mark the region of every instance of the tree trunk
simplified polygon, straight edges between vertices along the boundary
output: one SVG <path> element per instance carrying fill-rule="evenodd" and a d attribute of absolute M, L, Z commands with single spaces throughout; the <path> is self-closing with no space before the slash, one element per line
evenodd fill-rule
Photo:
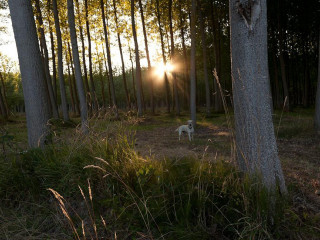
<path fill-rule="evenodd" d="M 196 74 L 195 59 L 196 51 L 195 47 L 196 41 L 196 31 L 195 27 L 196 21 L 196 0 L 192 0 L 191 21 L 191 49 L 190 70 L 190 106 L 191 120 L 192 120 L 195 127 L 196 123 Z"/>
<path fill-rule="evenodd" d="M 75 103 L 76 109 L 76 113 L 80 115 L 79 99 L 77 91 L 76 83 L 75 78 L 75 73 L 73 61 L 71 50 L 69 42 L 67 42 L 67 44 L 69 55 L 71 69 L 72 75 L 71 79 L 73 88 L 73 92 Z"/>
<path fill-rule="evenodd" d="M 92 63 L 92 51 L 91 40 L 90 29 L 88 11 L 88 0 L 84 0 L 85 6 L 85 12 L 86 26 L 88 42 L 88 49 L 89 65 L 89 69 L 90 83 L 91 87 L 90 89 L 93 108 L 96 112 L 98 109 L 98 102 L 96 94 L 93 76 Z"/>
<path fill-rule="evenodd" d="M 187 56 L 187 52 L 185 42 L 184 30 L 183 23 L 184 25 L 184 20 L 182 10 L 181 2 L 178 2 L 179 6 L 179 14 L 180 32 L 182 45 L 183 53 L 183 95 L 185 106 L 189 106 L 188 105 L 190 102 L 188 82 L 189 82 L 189 72 Z"/>
<path fill-rule="evenodd" d="M 88 120 L 88 113 L 87 109 L 86 100 L 82 78 L 81 68 L 80 63 L 78 48 L 78 44 L 77 39 L 75 26 L 74 9 L 73 0 L 69 0 L 67 1 L 68 11 L 68 19 L 70 31 L 70 35 L 72 46 L 73 59 L 74 63 L 75 72 L 75 76 L 77 84 L 77 90 L 80 102 L 81 125 L 81 129 L 83 133 L 87 133 L 89 125 Z"/>
<path fill-rule="evenodd" d="M 82 48 L 82 59 L 84 71 L 84 83 L 86 94 L 87 99 L 88 97 L 88 102 L 92 103 L 91 102 L 90 93 L 90 89 L 89 85 L 87 69 L 86 61 L 85 48 L 84 38 L 83 31 L 80 14 L 80 9 L 79 0 L 75 0 L 77 11 L 77 13 L 79 16 L 78 20 L 80 37 Z"/>
<path fill-rule="evenodd" d="M 163 64 L 166 65 L 165 47 L 164 45 L 163 34 L 161 25 L 161 21 L 159 5 L 159 0 L 156 0 L 156 12 L 158 23 L 159 30 L 161 42 L 162 54 L 163 60 Z M 167 74 L 168 73 L 164 72 L 165 85 L 166 91 L 166 99 L 167 111 L 169 114 L 170 110 L 170 88 Z"/>
<path fill-rule="evenodd" d="M 214 6 L 212 1 L 211 3 L 212 24 L 212 26 L 214 35 L 214 39 L 213 43 L 215 60 L 215 67 L 220 83 L 220 87 L 221 85 L 221 61 L 220 46 L 219 41 L 220 43 L 220 29 L 218 20 L 217 11 L 214 10 Z M 219 85 L 216 78 L 214 78 L 214 89 L 215 93 L 214 98 L 214 106 L 215 112 L 219 112 L 223 111 L 222 99 L 221 92 L 219 88 Z"/>
<path fill-rule="evenodd" d="M 33 12 L 31 4 L 31 1 L 19 0 L 9 0 L 9 5 L 12 23 L 18 54 L 22 82 L 26 113 L 28 136 L 28 142 L 30 147 L 42 147 L 47 141 L 47 137 L 49 134 L 49 128 L 47 124 L 50 116 L 49 110 L 48 108 L 49 100 L 46 94 L 46 86 L 44 81 L 45 77 L 43 70 L 43 65 L 39 48 L 37 35 Z"/>
<path fill-rule="evenodd" d="M 39 29 L 38 29 L 40 36 L 40 44 L 43 50 L 44 56 L 44 62 L 43 64 L 47 83 L 47 87 L 50 99 L 51 107 L 54 119 L 59 117 L 57 105 L 54 95 L 51 79 L 49 67 L 49 62 L 48 51 L 46 43 L 45 35 L 43 27 L 43 22 L 39 0 L 35 0 L 36 11 L 37 10 L 36 18 L 39 24 Z"/>
<path fill-rule="evenodd" d="M 110 87 L 111 91 L 112 107 L 114 109 L 116 118 L 118 118 L 118 111 L 117 107 L 115 91 L 113 79 L 113 74 L 111 61 L 111 57 L 109 45 L 108 34 L 105 17 L 104 8 L 104 4 L 103 0 L 100 0 L 100 4 L 102 16 L 103 26 L 105 37 L 106 48 L 107 54 L 108 69 L 109 75 Z"/>
<path fill-rule="evenodd" d="M 139 5 L 141 17 L 142 24 L 143 30 L 144 40 L 146 53 L 148 65 L 147 81 L 148 80 L 150 84 L 150 92 L 151 110 L 152 114 L 156 113 L 155 112 L 154 99 L 153 80 L 151 76 L 152 69 L 151 66 L 150 58 L 149 53 L 147 36 L 146 31 L 144 16 L 142 3 L 141 0 L 139 0 Z"/>
<path fill-rule="evenodd" d="M 211 111 L 211 107 L 210 100 L 211 102 L 210 95 L 210 89 L 208 77 L 207 64 L 207 48 L 205 31 L 204 26 L 204 20 L 202 15 L 202 11 L 200 1 L 198 0 L 198 2 L 199 6 L 198 6 L 200 21 L 200 25 L 201 39 L 202 47 L 203 65 L 204 77 L 206 92 L 206 112 L 207 116 L 209 116 Z"/>
<path fill-rule="evenodd" d="M 72 109 L 74 114 L 80 113 L 79 112 L 78 110 L 77 112 L 77 108 L 76 106 L 74 92 L 71 76 L 69 62 L 67 62 L 67 71 L 68 75 L 69 89 L 71 99 Z"/>
<path fill-rule="evenodd" d="M 3 76 L 1 72 L 0 73 L 0 78 L 3 90 L 3 95 L 2 93 L 4 107 L 4 111 L 7 113 L 5 115 L 9 116 L 9 107 L 7 102 L 7 98 L 6 89 Z"/>
<path fill-rule="evenodd" d="M 317 90 L 316 94 L 315 111 L 315 117 L 314 121 L 315 125 L 315 130 L 318 135 L 320 135 L 320 32 L 319 34 L 318 51 L 319 51 L 318 58 L 318 77 Z"/>
<path fill-rule="evenodd" d="M 126 76 L 125 70 L 125 66 L 123 56 L 121 40 L 120 36 L 120 32 L 118 24 L 117 11 L 116 4 L 115 0 L 113 0 L 113 5 L 115 18 L 115 22 L 117 31 L 117 37 L 119 48 L 121 60 L 122 68 L 122 75 L 124 87 L 125 93 L 126 94 L 127 108 L 130 109 L 130 104 L 131 106 L 129 94 L 128 92 Z"/>
<path fill-rule="evenodd" d="M 132 29 L 135 46 L 136 64 L 136 85 L 137 95 L 136 93 L 137 100 L 138 112 L 138 116 L 141 116 L 143 111 L 142 110 L 142 98 L 141 87 L 141 74 L 140 61 L 138 44 L 136 30 L 135 24 L 134 7 L 134 0 L 131 0 L 131 11 Z"/>
<path fill-rule="evenodd" d="M 58 94 L 57 89 L 57 84 L 56 67 L 56 62 L 55 47 L 53 35 L 52 31 L 52 27 L 49 19 L 49 27 L 50 33 L 49 31 L 50 37 L 51 48 L 52 60 L 52 66 L 53 88 L 55 101 L 57 102 L 57 98 Z M 50 1 L 48 1 L 48 4 L 50 4 Z M 50 8 L 49 9 L 50 11 Z M 58 106 L 58 103 L 57 104 Z"/>
<path fill-rule="evenodd" d="M 104 64 L 106 72 L 106 76 L 108 85 L 108 98 L 110 107 L 112 105 L 111 92 L 111 86 L 109 76 L 108 68 L 107 66 L 105 52 L 103 47 Z"/>
<path fill-rule="evenodd" d="M 138 110 L 137 102 L 136 91 L 136 87 L 135 89 L 136 83 L 135 85 L 134 70 L 133 60 L 132 58 L 131 49 L 129 45 L 130 60 L 131 64 L 131 68 L 132 82 L 133 90 L 134 104 L 136 109 Z"/>
<path fill-rule="evenodd" d="M 175 64 L 175 50 L 173 34 L 172 14 L 172 0 L 169 0 L 169 17 L 170 25 L 169 23 L 170 31 L 171 50 L 171 64 Z M 180 113 L 180 108 L 178 90 L 177 83 L 176 70 L 174 68 L 172 73 L 173 81 L 173 88 L 174 92 L 175 104 L 176 113 L 179 117 Z"/>
<path fill-rule="evenodd" d="M 278 155 L 276 142 L 271 114 L 269 78 L 268 69 L 267 30 L 267 11 L 266 0 L 254 1 L 248 1 L 240 4 L 238 0 L 230 0 L 231 43 L 231 47 L 233 87 L 233 97 L 235 117 L 235 127 L 237 158 L 237 162 L 240 170 L 253 174 L 261 174 L 263 183 L 270 192 L 274 192 L 278 187 L 283 194 L 287 192 L 280 162 Z"/>
<path fill-rule="evenodd" d="M 58 68 L 59 82 L 60 88 L 61 102 L 63 115 L 64 121 L 66 121 L 70 120 L 69 114 L 68 111 L 67 101 L 65 85 L 63 69 L 63 51 L 62 42 L 61 31 L 60 27 L 59 14 L 56 0 L 52 0 L 54 16 L 55 26 L 57 39 L 58 51 Z"/>
<path fill-rule="evenodd" d="M 5 105 L 4 100 L 4 99 L 1 88 L 0 86 L 0 115 L 1 115 L 5 118 L 3 119 L 8 119 L 8 116 L 7 112 L 8 112 Z M 0 73 L 0 77 L 2 77 L 1 72 Z"/>

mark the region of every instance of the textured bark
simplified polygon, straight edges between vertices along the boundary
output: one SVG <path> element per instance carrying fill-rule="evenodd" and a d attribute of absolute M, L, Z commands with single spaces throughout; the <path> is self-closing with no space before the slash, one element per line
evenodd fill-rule
<path fill-rule="evenodd" d="M 211 2 L 212 25 L 214 36 L 213 47 L 214 47 L 215 67 L 220 83 L 221 85 L 221 64 L 220 43 L 220 29 L 218 19 L 217 12 L 214 7 L 213 2 Z M 219 85 L 216 78 L 214 78 L 214 89 L 215 93 L 214 98 L 214 111 L 219 112 L 223 111 L 223 107 L 222 100 L 221 92 L 219 88 Z"/>
<path fill-rule="evenodd" d="M 58 53 L 58 69 L 59 83 L 61 99 L 61 103 L 64 121 L 66 121 L 70 120 L 68 111 L 67 102 L 66 92 L 65 85 L 63 69 L 63 53 L 62 42 L 61 31 L 60 27 L 59 14 L 56 0 L 52 0 L 54 17 L 55 26 L 57 39 Z"/>
<path fill-rule="evenodd" d="M 169 0 L 169 18 L 170 24 L 169 22 L 170 33 L 171 51 L 171 64 L 174 64 L 175 62 L 175 50 L 173 34 L 172 14 L 172 0 Z M 173 85 L 175 104 L 176 113 L 179 117 L 180 113 L 180 106 L 178 93 L 177 80 L 175 69 L 172 73 L 173 81 Z"/>
<path fill-rule="evenodd" d="M 278 153 L 271 114 L 269 78 L 268 69 L 267 30 L 267 11 L 266 0 L 254 1 L 246 1 L 230 0 L 231 46 L 233 86 L 233 97 L 235 117 L 235 132 L 236 138 L 237 160 L 240 170 L 253 174 L 260 173 L 265 186 L 272 192 L 279 188 L 282 193 L 287 192 Z"/>
<path fill-rule="evenodd" d="M 131 69 L 132 81 L 133 91 L 134 103 L 136 110 L 138 109 L 137 105 L 136 90 L 135 86 L 136 86 L 135 82 L 134 73 L 134 66 L 132 57 L 130 45 L 129 47 L 130 59 L 131 65 Z"/>
<path fill-rule="evenodd" d="M 71 50 L 69 42 L 67 42 L 67 46 L 68 50 L 70 63 L 72 76 L 71 75 L 72 88 L 74 97 L 74 101 L 76 109 L 76 113 L 80 115 L 79 99 L 77 91 L 76 83 L 75 78 L 75 73 L 73 61 Z"/>
<path fill-rule="evenodd" d="M 195 27 L 196 21 L 196 0 L 192 0 L 191 21 L 191 49 L 190 70 L 190 108 L 191 120 L 192 120 L 195 127 L 196 123 L 196 77 L 195 58 L 196 51 L 195 47 L 196 41 L 195 37 L 196 31 Z"/>
<path fill-rule="evenodd" d="M 121 59 L 122 71 L 122 75 L 124 87 L 125 93 L 126 94 L 127 108 L 130 109 L 130 104 L 131 106 L 129 94 L 128 92 L 126 76 L 125 67 L 123 56 L 121 40 L 120 35 L 118 23 L 117 10 L 116 6 L 116 2 L 117 1 L 113 0 L 113 6 L 115 18 L 115 22 L 117 31 L 117 37 L 119 48 L 120 55 Z"/>
<path fill-rule="evenodd" d="M 78 45 L 75 26 L 74 9 L 74 7 L 73 0 L 69 0 L 67 1 L 68 11 L 68 19 L 70 31 L 70 35 L 72 46 L 72 51 L 74 64 L 75 72 L 75 76 L 77 84 L 77 90 L 80 103 L 81 126 L 81 129 L 83 133 L 87 133 L 89 125 L 88 120 L 88 114 L 84 89 L 82 78 L 80 62 L 78 49 Z"/>
<path fill-rule="evenodd" d="M 108 69 L 106 61 L 106 57 L 105 52 L 103 47 L 104 64 L 106 72 L 106 76 L 108 85 L 108 95 L 109 105 L 112 105 L 111 92 L 111 86 L 109 76 Z"/>
<path fill-rule="evenodd" d="M 4 114 L 3 114 L 6 119 L 9 115 L 9 109 L 7 101 L 7 98 L 6 89 L 3 76 L 1 72 L 0 73 L 0 77 L 2 88 L 2 93 L 1 90 L 1 86 L 0 89 L 0 93 L 2 97 L 3 105 L 4 105 L 3 108 Z"/>
<path fill-rule="evenodd" d="M 38 29 L 40 36 L 40 44 L 44 54 L 43 66 L 44 66 L 45 75 L 47 83 L 47 87 L 50 99 L 52 113 L 54 118 L 58 118 L 59 117 L 57 104 L 55 98 L 51 80 L 50 72 L 49 67 L 49 59 L 47 46 L 43 26 L 43 22 L 41 10 L 39 0 L 35 0 L 35 4 L 37 12 L 36 17 L 37 20 L 39 24 L 39 29 Z"/>
<path fill-rule="evenodd" d="M 92 48 L 91 39 L 90 28 L 88 12 L 88 0 L 84 0 L 85 6 L 85 13 L 86 25 L 88 44 L 88 48 L 89 66 L 89 71 L 90 81 L 91 89 L 90 87 L 91 99 L 93 101 L 91 101 L 93 109 L 96 111 L 98 110 L 98 102 L 96 94 L 94 81 L 93 77 L 92 60 Z"/>
<path fill-rule="evenodd" d="M 142 3 L 141 0 L 139 0 L 139 4 L 141 19 L 143 30 L 144 39 L 146 54 L 148 65 L 148 71 L 147 78 L 150 84 L 150 97 L 151 111 L 153 115 L 155 113 L 154 96 L 153 84 L 153 80 L 151 76 L 152 69 L 151 64 L 149 53 L 147 36 L 146 31 L 144 16 Z"/>
<path fill-rule="evenodd" d="M 198 6 L 200 22 L 201 41 L 202 48 L 203 66 L 204 77 L 206 94 L 206 114 L 209 115 L 210 115 L 211 109 L 210 89 L 208 77 L 207 56 L 207 48 L 205 31 L 204 26 L 204 20 L 202 14 L 201 5 L 199 1 L 199 0 L 198 1 Z"/>
<path fill-rule="evenodd" d="M 135 46 L 136 65 L 136 88 L 137 92 L 136 96 L 137 98 L 138 116 L 141 116 L 142 114 L 142 105 L 141 80 L 141 72 L 140 63 L 139 50 L 137 38 L 135 23 L 134 8 L 134 0 L 131 0 L 131 13 L 132 29 Z"/>
<path fill-rule="evenodd" d="M 1 115 L 5 118 L 3 119 L 7 119 L 8 117 L 7 111 L 4 101 L 4 99 L 1 88 L 0 86 L 0 115 Z M 1 74 L 0 72 L 0 76 L 2 76 Z"/>
<path fill-rule="evenodd" d="M 49 132 L 48 122 L 50 115 L 48 107 L 49 102 L 46 93 L 45 76 L 43 70 L 43 65 L 39 48 L 37 35 L 33 12 L 31 4 L 31 1 L 19 0 L 9 0 L 9 5 L 12 23 L 18 54 L 23 90 L 25 104 L 28 135 L 28 142 L 30 147 L 35 147 L 42 146 L 46 143 Z"/>
<path fill-rule="evenodd" d="M 69 89 L 70 94 L 71 98 L 72 109 L 73 113 L 80 113 L 78 112 L 77 112 L 75 100 L 74 92 L 71 76 L 69 62 L 67 62 L 67 71 L 68 75 Z"/>
<path fill-rule="evenodd" d="M 109 44 L 108 35 L 104 10 L 104 4 L 103 0 L 100 0 L 100 5 L 102 17 L 105 40 L 107 55 L 108 68 L 109 76 L 110 88 L 112 103 L 112 107 L 115 111 L 116 118 L 118 118 L 118 112 L 116 98 L 114 85 L 113 78 L 113 73 L 111 61 L 111 57 Z"/>
<path fill-rule="evenodd" d="M 78 21 L 80 37 L 82 48 L 82 58 L 84 73 L 84 84 L 86 93 L 87 101 L 91 103 L 90 90 L 88 79 L 88 75 L 86 61 L 86 57 L 85 52 L 86 54 L 84 39 L 83 30 L 81 22 L 81 19 L 79 16 Z M 79 1 L 77 0 L 75 0 L 77 10 L 77 14 L 80 16 L 80 10 Z"/>
<path fill-rule="evenodd" d="M 315 111 L 315 118 L 314 120 L 316 133 L 319 135 L 320 135 L 320 33 L 319 35 L 319 39 L 318 48 L 319 52 L 318 57 L 318 77 L 317 90 L 316 94 Z"/>
<path fill-rule="evenodd" d="M 160 36 L 162 53 L 163 60 L 163 64 L 166 65 L 167 61 L 166 62 L 165 49 L 163 37 L 163 32 L 161 24 L 161 19 L 159 5 L 159 0 L 156 0 L 156 13 L 158 24 Z M 166 99 L 167 111 L 169 114 L 170 110 L 170 88 L 167 74 L 165 71 L 164 75 L 166 94 Z"/>
<path fill-rule="evenodd" d="M 187 57 L 187 52 L 185 43 L 185 39 L 184 26 L 183 27 L 184 21 L 185 21 L 183 16 L 181 2 L 178 2 L 179 6 L 179 15 L 180 33 L 181 38 L 183 53 L 183 97 L 185 105 L 187 107 L 190 101 L 189 90 L 189 83 L 188 85 L 189 79 L 189 71 Z"/>
<path fill-rule="evenodd" d="M 58 96 L 57 88 L 57 84 L 56 67 L 56 62 L 55 47 L 53 35 L 52 31 L 52 27 L 49 20 L 49 30 L 51 47 L 52 63 L 52 76 L 53 88 L 55 101 L 57 102 L 57 94 Z M 50 3 L 48 0 L 48 4 Z M 58 106 L 58 103 L 57 104 Z"/>

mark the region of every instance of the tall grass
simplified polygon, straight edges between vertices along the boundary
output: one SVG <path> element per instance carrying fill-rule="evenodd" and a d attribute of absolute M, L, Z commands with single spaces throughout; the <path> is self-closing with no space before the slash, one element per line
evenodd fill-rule
<path fill-rule="evenodd" d="M 1 201 L 0 210 L 4 210 L 3 216 L 9 216 L 13 212 L 20 215 L 0 227 L 0 239 L 61 239 L 65 238 L 86 239 L 221 239 L 297 239 L 301 238 L 316 239 L 317 227 L 310 218 L 305 219 L 308 224 L 302 223 L 301 216 L 295 212 L 289 202 L 277 195 L 275 205 L 270 206 L 268 199 L 268 192 L 264 189 L 258 176 L 250 177 L 239 172 L 230 164 L 224 161 L 207 161 L 191 158 L 158 160 L 141 158 L 135 151 L 134 133 L 128 131 L 122 123 L 112 122 L 106 123 L 97 120 L 87 137 L 70 132 L 69 137 L 57 140 L 45 149 L 35 149 L 13 156 L 11 161 L 1 160 L 0 169 L 0 195 Z M 101 131 L 104 123 L 110 127 Z M 40 222 L 35 227 L 31 222 Z M 16 224 L 26 217 L 22 224 Z M 268 214 L 275 209 L 276 214 Z M 130 118 L 126 121 L 137 121 Z"/>

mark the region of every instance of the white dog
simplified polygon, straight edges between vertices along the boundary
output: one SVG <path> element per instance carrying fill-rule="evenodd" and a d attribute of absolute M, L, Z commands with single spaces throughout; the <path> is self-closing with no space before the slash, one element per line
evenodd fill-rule
<path fill-rule="evenodd" d="M 182 125 L 178 127 L 175 131 L 178 131 L 179 133 L 179 142 L 180 140 L 181 135 L 183 132 L 188 133 L 189 141 L 193 140 L 194 129 L 193 126 L 192 120 L 189 120 L 187 121 L 188 125 Z"/>

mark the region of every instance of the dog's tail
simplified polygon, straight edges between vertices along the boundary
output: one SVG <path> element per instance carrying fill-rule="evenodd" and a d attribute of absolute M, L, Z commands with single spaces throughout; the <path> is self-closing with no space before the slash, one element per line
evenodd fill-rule
<path fill-rule="evenodd" d="M 179 128 L 178 128 L 174 131 L 179 131 Z"/>

